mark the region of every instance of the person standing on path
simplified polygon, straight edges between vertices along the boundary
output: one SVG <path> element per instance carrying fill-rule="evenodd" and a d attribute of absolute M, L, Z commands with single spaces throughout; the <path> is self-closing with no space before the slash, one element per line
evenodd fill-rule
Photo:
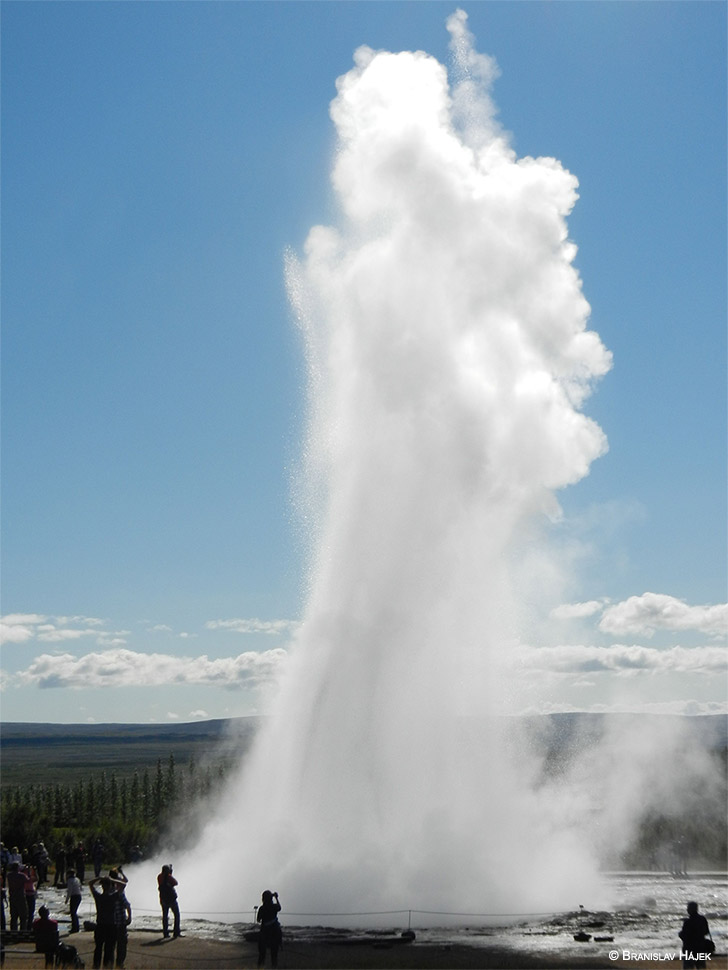
<path fill-rule="evenodd" d="M 115 903 L 114 914 L 116 949 L 116 970 L 124 970 L 125 963 L 128 946 L 128 927 L 132 920 L 132 913 L 131 906 L 125 894 L 126 885 L 128 881 L 120 866 L 110 871 L 109 878 L 116 887 L 114 894 Z"/>
<path fill-rule="evenodd" d="M 99 970 L 103 961 L 103 967 L 109 970 L 114 967 L 114 956 L 116 940 L 116 927 L 115 920 L 116 894 L 113 890 L 111 881 L 107 876 L 100 879 L 93 878 L 89 883 L 89 888 L 94 898 L 97 915 L 94 933 L 95 946 L 93 957 L 93 970 Z M 103 888 L 100 892 L 96 887 L 99 882 Z"/>
<path fill-rule="evenodd" d="M 169 938 L 169 913 L 172 912 L 174 918 L 173 933 L 174 938 L 181 936 L 180 925 L 180 915 L 176 887 L 178 883 L 173 874 L 173 868 L 171 864 L 162 866 L 162 869 L 157 878 L 162 916 L 163 937 Z"/>
<path fill-rule="evenodd" d="M 708 961 L 715 949 L 707 920 L 700 912 L 697 902 L 692 901 L 687 904 L 688 917 L 683 921 L 682 930 L 678 934 L 682 942 L 683 968 L 706 968 L 706 957 Z"/>
<path fill-rule="evenodd" d="M 67 873 L 66 893 L 65 900 L 69 904 L 71 923 L 70 933 L 77 933 L 80 929 L 78 915 L 78 911 L 82 897 L 82 888 L 80 880 L 77 877 L 74 869 L 69 869 Z"/>
<path fill-rule="evenodd" d="M 264 966 L 266 949 L 270 949 L 272 967 L 277 968 L 278 951 L 282 941 L 282 931 L 278 918 L 278 914 L 281 910 L 277 892 L 267 890 L 262 893 L 262 904 L 257 911 L 257 920 L 260 924 L 258 968 Z"/>

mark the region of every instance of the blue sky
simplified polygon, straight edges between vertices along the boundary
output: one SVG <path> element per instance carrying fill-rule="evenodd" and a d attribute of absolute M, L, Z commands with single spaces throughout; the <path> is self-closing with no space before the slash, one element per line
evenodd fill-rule
<path fill-rule="evenodd" d="M 290 500 L 300 447 L 304 407 L 304 366 L 282 279 L 286 247 L 300 251 L 310 226 L 337 219 L 328 181 L 334 137 L 327 108 L 356 48 L 423 49 L 447 64 L 449 3 L 4 3 L 2 10 L 3 613 L 10 618 L 3 654 L 3 720 L 135 721 L 242 715 L 265 709 L 267 693 L 306 598 L 305 542 Z M 619 670 L 618 648 L 652 650 L 651 663 L 690 649 L 689 674 L 673 662 L 662 690 L 654 677 L 630 695 L 678 709 L 713 710 L 725 699 L 725 680 L 713 653 L 723 618 L 714 608 L 725 600 L 726 7 L 720 2 L 578 2 L 464 3 L 479 50 L 494 56 L 501 70 L 493 96 L 518 155 L 553 155 L 580 180 L 580 199 L 568 223 L 595 329 L 614 356 L 614 365 L 586 406 L 608 435 L 610 448 L 581 483 L 559 495 L 566 515 L 556 541 L 583 547 L 567 604 L 554 604 L 563 649 L 606 650 Z M 558 708 L 609 706 L 614 696 L 606 680 L 585 694 L 560 686 L 549 702 Z"/>

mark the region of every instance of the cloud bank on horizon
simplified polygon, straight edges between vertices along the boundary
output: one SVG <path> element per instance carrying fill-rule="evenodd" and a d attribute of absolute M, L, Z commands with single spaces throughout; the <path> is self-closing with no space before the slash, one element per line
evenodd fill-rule
<path fill-rule="evenodd" d="M 605 711 L 644 711 L 687 714 L 728 713 L 728 704 L 717 696 L 705 697 L 700 685 L 722 682 L 728 672 L 728 604 L 691 605 L 670 595 L 647 592 L 613 604 L 606 599 L 562 604 L 551 611 L 555 635 L 564 638 L 541 645 L 521 644 L 512 648 L 512 668 L 523 690 L 519 713 L 551 713 L 568 710 Z M 23 646 L 26 651 L 41 645 L 54 645 L 13 672 L 3 671 L 1 682 L 4 692 L 19 688 L 88 690 L 101 689 L 198 687 L 271 696 L 285 667 L 292 638 L 300 627 L 298 621 L 235 618 L 206 620 L 200 633 L 184 631 L 176 634 L 168 624 L 144 624 L 145 633 L 175 639 L 196 639 L 206 631 L 225 634 L 275 636 L 285 640 L 274 648 L 249 650 L 229 656 L 185 656 L 133 647 L 140 634 L 109 627 L 106 621 L 97 617 L 9 614 L 0 618 L 0 644 Z M 658 646 L 606 641 L 606 635 L 652 638 L 659 631 L 664 635 L 681 634 L 690 644 L 669 642 Z M 689 677 L 697 696 L 687 698 L 675 695 L 670 685 Z M 650 698 L 620 687 L 627 682 L 640 683 L 644 677 L 650 677 Z M 167 712 L 167 719 L 208 717 L 203 707 L 185 713 Z M 588 700 L 588 688 L 596 687 L 610 699 Z M 565 641 L 568 627 L 577 627 L 579 636 Z M 593 638 L 584 635 L 583 621 L 590 621 Z M 551 699 L 555 688 L 562 701 Z M 70 653 L 69 646 L 77 645 L 78 653 Z"/>

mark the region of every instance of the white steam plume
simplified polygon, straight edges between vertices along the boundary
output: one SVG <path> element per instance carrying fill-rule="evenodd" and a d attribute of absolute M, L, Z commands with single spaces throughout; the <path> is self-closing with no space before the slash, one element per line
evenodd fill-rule
<path fill-rule="evenodd" d="M 238 880 L 196 879 L 190 857 L 188 895 L 197 881 L 203 909 L 248 909 L 266 886 L 280 891 L 288 910 L 322 912 L 394 908 L 455 909 L 514 912 L 577 904 L 594 867 L 579 843 L 573 807 L 556 798 L 543 805 L 531 791 L 527 758 L 513 768 L 505 740 L 495 728 L 478 729 L 462 717 L 509 710 L 508 686 L 499 675 L 499 658 L 518 635 L 510 562 L 531 520 L 559 514 L 554 491 L 580 480 L 607 446 L 602 430 L 579 410 L 596 379 L 610 368 L 610 355 L 586 325 L 588 313 L 564 220 L 577 199 L 577 180 L 552 158 L 517 158 L 498 126 L 487 86 L 496 74 L 495 63 L 474 50 L 463 12 L 449 19 L 459 81 L 451 91 L 445 67 L 424 53 L 356 51 L 354 68 L 339 80 L 331 111 L 339 139 L 332 179 L 343 213 L 340 228 L 313 227 L 302 260 L 289 259 L 288 286 L 307 345 L 310 401 L 305 467 L 318 503 L 309 600 L 282 687 L 277 712 L 193 858 L 215 871 L 238 872 Z"/>

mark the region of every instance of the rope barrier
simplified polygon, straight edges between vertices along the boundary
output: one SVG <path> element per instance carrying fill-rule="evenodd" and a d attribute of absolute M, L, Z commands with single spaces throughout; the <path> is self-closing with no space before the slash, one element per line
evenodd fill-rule
<path fill-rule="evenodd" d="M 281 913 L 285 917 L 343 917 L 376 916 L 411 914 L 432 915 L 474 918 L 497 918 L 540 917 L 553 915 L 558 911 L 554 910 L 539 912 L 499 912 L 493 913 L 442 911 L 435 911 L 411 908 L 394 910 L 378 911 L 304 912 L 286 910 Z M 239 916 L 241 921 L 247 921 L 247 915 L 245 911 L 226 911 L 216 910 L 210 911 L 184 910 L 183 917 L 192 918 L 199 916 Z M 158 909 L 147 909 L 140 907 L 134 907 L 134 912 L 141 913 L 159 913 Z"/>
<path fill-rule="evenodd" d="M 498 913 L 481 913 L 459 912 L 416 910 L 410 912 L 426 915 L 460 916 L 469 918 L 476 917 L 486 918 L 507 917 L 511 918 L 518 917 L 535 917 L 550 916 L 554 915 L 557 911 L 553 910 L 542 912 L 531 912 L 509 913 L 502 912 Z"/>

